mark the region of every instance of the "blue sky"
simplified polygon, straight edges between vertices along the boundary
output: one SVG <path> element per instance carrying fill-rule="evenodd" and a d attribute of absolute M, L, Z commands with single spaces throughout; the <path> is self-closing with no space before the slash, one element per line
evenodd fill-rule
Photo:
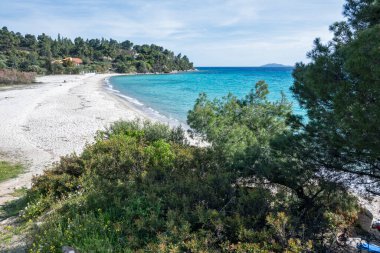
<path fill-rule="evenodd" d="M 120 41 L 128 39 L 137 44 L 158 44 L 176 52 L 186 54 L 198 66 L 255 66 L 275 62 L 291 65 L 299 61 L 307 61 L 305 54 L 311 49 L 314 38 L 319 37 L 326 41 L 332 37 L 327 27 L 335 21 L 342 20 L 342 7 L 345 0 L 185 0 L 117 0 L 113 1 L 97 0 L 0 0 L 0 26 L 6 26 L 11 30 L 23 33 L 39 34 L 43 32 L 54 37 L 59 33 L 63 36 L 73 38 L 80 36 L 86 38 L 113 38 Z"/>

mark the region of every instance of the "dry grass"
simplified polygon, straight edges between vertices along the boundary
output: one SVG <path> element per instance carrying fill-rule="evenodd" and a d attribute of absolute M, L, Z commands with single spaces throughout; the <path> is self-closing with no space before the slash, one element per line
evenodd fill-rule
<path fill-rule="evenodd" d="M 0 69 L 0 84 L 6 85 L 21 84 L 29 84 L 35 81 L 36 73 L 32 72 L 21 72 L 16 70 Z"/>

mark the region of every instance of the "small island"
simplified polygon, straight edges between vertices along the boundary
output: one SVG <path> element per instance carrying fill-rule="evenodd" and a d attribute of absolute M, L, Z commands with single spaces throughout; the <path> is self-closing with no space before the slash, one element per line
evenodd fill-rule
<path fill-rule="evenodd" d="M 273 63 L 268 63 L 270 64 L 266 64 L 259 67 L 266 68 L 293 68 L 293 66 L 290 66 L 281 64 Z"/>

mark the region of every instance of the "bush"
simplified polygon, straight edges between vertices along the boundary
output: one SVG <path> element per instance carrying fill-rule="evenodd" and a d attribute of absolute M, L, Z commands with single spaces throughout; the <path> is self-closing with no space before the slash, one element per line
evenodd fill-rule
<path fill-rule="evenodd" d="M 171 129 L 165 125 L 147 122 L 134 121 L 130 122 L 117 122 L 105 131 L 99 132 L 94 144 L 88 146 L 80 156 L 73 155 L 64 158 L 51 169 L 33 180 L 33 187 L 28 193 L 28 205 L 24 212 L 24 219 L 39 219 L 44 216 L 44 224 L 31 233 L 32 241 L 31 252 L 60 252 L 62 245 L 69 245 L 83 252 L 253 252 L 311 252 L 313 247 L 320 248 L 320 241 L 314 239 L 318 238 L 323 230 L 303 223 L 299 209 L 301 202 L 291 192 L 278 189 L 274 191 L 261 185 L 249 186 L 239 183 L 239 175 L 223 167 L 213 149 L 187 146 L 183 131 L 179 129 Z M 353 218 L 349 214 L 352 208 L 339 202 L 339 198 L 330 195 L 329 200 L 333 204 L 321 210 L 320 223 L 329 228 Z"/>
<path fill-rule="evenodd" d="M 29 84 L 34 82 L 35 81 L 36 73 L 32 72 L 22 72 L 12 69 L 13 70 L 4 69 L 0 69 L 0 84 L 10 85 L 17 84 Z"/>

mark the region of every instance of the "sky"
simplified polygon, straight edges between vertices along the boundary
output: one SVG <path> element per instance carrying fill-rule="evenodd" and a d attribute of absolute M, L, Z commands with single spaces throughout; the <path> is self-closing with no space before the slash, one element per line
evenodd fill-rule
<path fill-rule="evenodd" d="M 0 0 L 0 26 L 7 26 L 9 30 L 22 33 L 38 34 L 45 33 L 56 38 L 59 32 L 64 37 L 74 38 L 80 36 L 84 38 L 112 38 L 120 41 L 129 40 L 136 44 L 157 44 L 178 53 L 186 54 L 196 66 L 258 66 L 268 63 L 279 63 L 287 65 L 293 65 L 297 62 L 307 62 L 306 54 L 312 47 L 314 38 L 320 37 L 324 41 L 330 40 L 332 36 L 328 29 L 329 25 L 336 21 L 343 20 L 342 11 L 344 0 L 113 0 Z"/>

